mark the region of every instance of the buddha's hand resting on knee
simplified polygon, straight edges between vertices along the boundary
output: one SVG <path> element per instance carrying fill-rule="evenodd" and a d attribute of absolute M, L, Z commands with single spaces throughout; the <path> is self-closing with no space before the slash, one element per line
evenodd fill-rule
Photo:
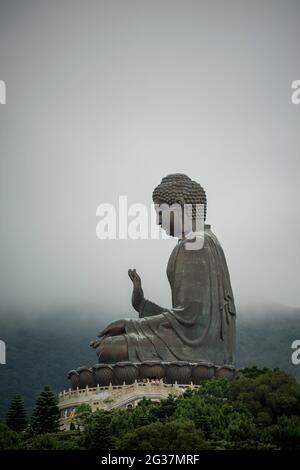
<path fill-rule="evenodd" d="M 101 339 L 95 340 L 90 343 L 90 347 L 96 348 L 100 346 L 101 342 L 105 337 L 112 336 L 121 335 L 126 333 L 125 328 L 125 320 L 121 319 L 123 320 L 118 320 L 109 324 L 106 328 L 99 332 L 97 336 Z"/>
<path fill-rule="evenodd" d="M 144 299 L 144 295 L 141 283 L 141 279 L 135 269 L 128 269 L 128 274 L 133 284 L 132 301 L 132 305 L 134 309 L 138 312 L 139 312 L 142 303 Z"/>

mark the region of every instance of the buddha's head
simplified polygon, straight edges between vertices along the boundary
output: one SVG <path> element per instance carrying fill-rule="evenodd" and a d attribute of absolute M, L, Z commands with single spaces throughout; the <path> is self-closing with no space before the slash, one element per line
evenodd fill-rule
<path fill-rule="evenodd" d="M 157 224 L 165 230 L 168 235 L 176 237 L 181 237 L 196 229 L 199 225 L 203 224 L 206 218 L 206 210 L 207 204 L 205 192 L 201 185 L 194 181 L 184 174 L 170 174 L 162 179 L 161 183 L 154 189 L 152 197 L 154 202 L 157 215 Z"/>

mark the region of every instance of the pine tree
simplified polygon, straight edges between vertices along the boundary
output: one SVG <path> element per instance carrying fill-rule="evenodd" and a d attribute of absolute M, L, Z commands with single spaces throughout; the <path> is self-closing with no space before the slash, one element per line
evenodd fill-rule
<path fill-rule="evenodd" d="M 37 399 L 35 408 L 32 415 L 31 423 L 32 429 L 35 434 L 54 433 L 59 431 L 59 424 L 60 414 L 55 396 L 51 390 L 50 386 L 45 386 L 43 390 Z"/>
<path fill-rule="evenodd" d="M 9 428 L 17 432 L 22 432 L 20 431 L 26 430 L 25 429 L 27 425 L 26 412 L 24 406 L 23 400 L 22 400 L 21 396 L 17 395 L 12 401 L 11 403 L 8 411 L 6 423 Z"/>

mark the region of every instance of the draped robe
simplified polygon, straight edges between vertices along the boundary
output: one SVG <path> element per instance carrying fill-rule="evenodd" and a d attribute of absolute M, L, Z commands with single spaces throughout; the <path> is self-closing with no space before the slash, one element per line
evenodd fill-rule
<path fill-rule="evenodd" d="M 139 313 L 139 319 L 127 319 L 125 325 L 129 361 L 136 362 L 155 360 L 168 362 L 172 361 L 205 362 L 220 365 L 232 365 L 234 361 L 235 337 L 235 323 L 236 313 L 228 269 L 223 250 L 218 240 L 211 230 L 209 225 L 205 225 L 204 234 L 204 243 L 202 249 L 186 249 L 186 244 L 192 241 L 188 239 L 180 239 L 172 252 L 167 267 L 167 274 L 172 293 L 172 309 L 164 308 L 146 299 L 142 303 Z"/>

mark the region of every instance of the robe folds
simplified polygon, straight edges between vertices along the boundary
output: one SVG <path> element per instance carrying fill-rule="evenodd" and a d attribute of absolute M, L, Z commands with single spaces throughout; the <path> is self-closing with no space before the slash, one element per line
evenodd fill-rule
<path fill-rule="evenodd" d="M 164 308 L 146 299 L 142 303 L 139 314 L 139 319 L 127 319 L 125 324 L 126 338 L 128 346 L 128 358 L 130 362 L 157 361 L 169 362 L 173 361 L 204 362 L 220 365 L 233 365 L 235 344 L 235 326 L 236 312 L 230 278 L 224 253 L 218 240 L 211 230 L 209 225 L 205 225 L 203 247 L 199 249 L 186 249 L 186 244 L 191 243 L 194 239 L 180 239 L 172 252 L 167 267 L 167 274 L 172 293 L 172 308 Z"/>

